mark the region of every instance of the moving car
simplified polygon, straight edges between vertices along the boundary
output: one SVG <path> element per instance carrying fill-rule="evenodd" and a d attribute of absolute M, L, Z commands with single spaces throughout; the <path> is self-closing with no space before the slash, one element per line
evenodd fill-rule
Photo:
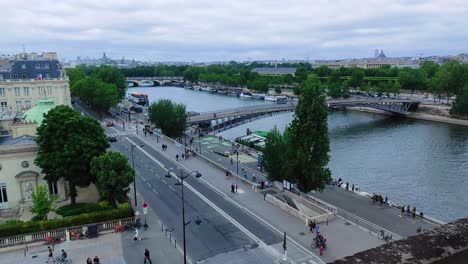
<path fill-rule="evenodd" d="M 115 142 L 118 140 L 114 137 L 108 137 L 109 141 L 111 142 Z"/>
<path fill-rule="evenodd" d="M 112 122 L 107 122 L 106 125 L 106 127 L 110 127 L 114 126 L 114 123 Z"/>

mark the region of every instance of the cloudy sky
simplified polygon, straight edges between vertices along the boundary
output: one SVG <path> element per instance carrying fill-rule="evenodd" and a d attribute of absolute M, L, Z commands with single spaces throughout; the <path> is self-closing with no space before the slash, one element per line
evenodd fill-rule
<path fill-rule="evenodd" d="M 468 52 L 468 0 L 246 0 L 68 0 L 14 1 L 0 0 L 0 22 L 2 29 L 0 40 L 0 54 L 14 54 L 22 51 L 23 45 L 26 51 L 57 51 L 62 58 L 73 59 L 78 56 L 101 57 L 103 50 L 111 58 L 133 58 L 137 60 L 168 61 L 199 61 L 265 59 L 323 59 L 372 57 L 376 48 L 383 49 L 388 56 L 446 55 Z"/>

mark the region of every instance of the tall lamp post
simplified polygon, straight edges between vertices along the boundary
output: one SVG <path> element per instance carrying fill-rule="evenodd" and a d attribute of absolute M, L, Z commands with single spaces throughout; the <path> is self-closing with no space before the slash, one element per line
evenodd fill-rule
<path fill-rule="evenodd" d="M 239 175 L 239 153 L 238 148 L 236 152 L 237 156 L 237 175 Z"/>
<path fill-rule="evenodd" d="M 186 251 L 186 227 L 191 221 L 190 219 L 187 223 L 185 220 L 185 214 L 184 187 L 184 179 L 192 175 L 193 175 L 197 178 L 199 178 L 203 175 L 197 171 L 192 171 L 184 175 L 182 170 L 181 168 L 180 175 L 181 176 L 177 175 L 178 181 L 174 184 L 177 185 L 181 185 L 182 208 L 182 214 L 183 234 L 183 246 L 184 260 L 184 264 L 188 263 L 187 262 Z M 167 179 L 171 177 L 170 172 L 171 174 L 171 170 L 168 170 L 168 174 L 166 175 Z M 201 222 L 201 220 L 197 218 L 195 222 L 198 226 Z"/>
<path fill-rule="evenodd" d="M 134 201 L 135 207 L 137 207 L 137 203 L 136 184 L 136 175 L 134 163 L 134 148 L 138 146 L 143 148 L 144 144 L 140 145 L 136 145 L 132 144 L 131 147 L 132 166 L 134 173 L 134 177 L 133 181 L 134 185 Z"/>

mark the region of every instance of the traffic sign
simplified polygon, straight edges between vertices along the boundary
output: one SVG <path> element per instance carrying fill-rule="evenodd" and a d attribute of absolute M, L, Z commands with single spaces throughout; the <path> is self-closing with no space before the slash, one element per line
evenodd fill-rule
<path fill-rule="evenodd" d="M 143 211 L 144 215 L 146 215 L 148 210 L 148 205 L 146 201 L 143 203 Z"/>

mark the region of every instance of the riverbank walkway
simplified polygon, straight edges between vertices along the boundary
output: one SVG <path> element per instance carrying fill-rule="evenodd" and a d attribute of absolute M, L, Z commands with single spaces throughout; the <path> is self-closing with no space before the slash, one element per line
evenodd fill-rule
<path fill-rule="evenodd" d="M 356 223 L 374 232 L 379 232 L 379 228 L 387 230 L 402 237 L 405 237 L 416 234 L 418 228 L 429 230 L 441 225 L 429 219 L 421 219 L 418 215 L 415 219 L 411 215 L 405 214 L 402 215 L 400 210 L 391 206 L 380 206 L 378 203 L 374 204 L 370 198 L 357 192 L 346 191 L 344 188 L 337 188 L 331 189 L 327 188 L 321 193 L 313 192 L 309 194 L 338 208 L 338 215 L 343 217 L 351 222 Z M 252 181 L 255 177 L 255 182 L 266 181 L 266 174 L 258 168 L 258 154 L 253 150 L 243 147 L 243 151 L 239 151 L 239 165 L 237 165 L 237 156 L 233 150 L 237 148 L 232 146 L 232 142 L 212 136 L 199 137 L 195 134 L 191 135 L 191 131 L 187 131 L 187 136 L 193 136 L 193 142 L 191 146 L 198 148 L 201 146 L 202 150 L 202 155 L 213 162 L 217 163 L 236 174 L 238 166 L 239 168 L 239 175 L 243 176 Z"/>

